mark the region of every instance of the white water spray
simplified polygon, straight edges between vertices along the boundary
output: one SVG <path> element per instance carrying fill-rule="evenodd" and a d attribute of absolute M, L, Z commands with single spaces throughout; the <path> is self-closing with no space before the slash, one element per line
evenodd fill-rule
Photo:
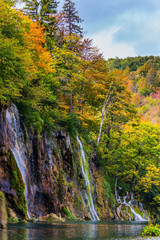
<path fill-rule="evenodd" d="M 80 148 L 81 156 L 81 168 L 83 177 L 85 182 L 86 188 L 87 190 L 85 192 L 85 199 L 87 200 L 87 204 L 89 209 L 90 215 L 92 220 L 100 220 L 94 206 L 91 190 L 91 187 L 90 182 L 88 176 L 89 175 L 87 167 L 85 155 L 82 144 L 78 136 L 78 133 L 77 136 L 77 140 L 79 144 Z M 82 197 L 82 199 L 84 203 L 84 199 Z"/>
<path fill-rule="evenodd" d="M 116 178 L 115 191 L 115 197 L 117 202 L 121 204 L 120 205 L 118 208 L 119 212 L 121 209 L 122 205 L 124 205 L 130 208 L 130 209 L 134 216 L 134 220 L 137 221 L 149 221 L 145 218 L 145 214 L 142 203 L 141 202 L 141 207 L 143 211 L 143 217 L 139 214 L 135 212 L 133 205 L 134 200 L 135 202 L 134 197 L 132 192 L 129 197 L 129 193 L 127 192 L 126 191 L 126 196 L 122 197 L 119 196 L 117 188 L 117 180 Z M 130 197 L 130 199 L 127 203 L 127 198 L 128 200 Z"/>
<path fill-rule="evenodd" d="M 25 149 L 23 141 L 23 133 L 21 129 L 18 111 L 15 105 L 12 104 L 11 108 L 9 110 L 7 109 L 6 115 L 7 119 L 8 127 L 11 133 L 10 146 L 10 148 L 13 154 L 16 161 L 18 167 L 21 173 L 23 181 L 25 185 L 25 196 L 27 201 L 28 199 L 28 194 L 27 190 L 28 188 L 26 172 L 26 164 Z M 30 218 L 30 215 L 28 211 L 27 213 L 29 218 Z M 27 210 L 28 208 L 28 203 L 27 205 Z"/>

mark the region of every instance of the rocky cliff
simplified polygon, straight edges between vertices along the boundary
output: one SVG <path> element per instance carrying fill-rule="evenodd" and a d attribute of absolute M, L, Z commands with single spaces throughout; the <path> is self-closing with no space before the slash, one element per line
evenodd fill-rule
<path fill-rule="evenodd" d="M 3 191 L 6 197 L 7 207 L 20 218 L 37 218 L 52 213 L 71 219 L 75 218 L 92 219 L 96 218 L 96 213 L 98 218 L 103 219 L 110 219 L 114 218 L 114 211 L 105 194 L 103 179 L 92 161 L 87 159 L 82 159 L 84 153 L 82 148 L 76 138 L 70 138 L 67 133 L 61 130 L 48 133 L 43 132 L 40 136 L 27 131 L 23 123 L 20 119 L 16 106 L 12 105 L 8 108 L 2 108 L 0 111 L 0 191 Z M 81 169 L 83 163 L 85 170 Z M 84 175 L 84 170 L 87 178 Z"/>

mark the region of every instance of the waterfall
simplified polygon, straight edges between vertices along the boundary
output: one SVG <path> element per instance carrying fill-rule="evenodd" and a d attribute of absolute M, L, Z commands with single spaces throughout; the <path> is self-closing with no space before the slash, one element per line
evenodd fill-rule
<path fill-rule="evenodd" d="M 118 208 L 119 212 L 121 209 L 122 205 L 124 205 L 130 208 L 130 209 L 134 216 L 134 220 L 137 221 L 148 221 L 145 217 L 145 215 L 142 203 L 140 203 L 141 207 L 143 211 L 143 217 L 139 214 L 135 212 L 133 205 L 133 202 L 135 202 L 134 197 L 132 192 L 129 197 L 129 193 L 127 192 L 126 191 L 126 196 L 122 197 L 119 196 L 117 188 L 117 180 L 116 178 L 115 191 L 115 197 L 117 202 L 121 204 L 120 205 Z M 127 203 L 127 198 L 128 200 L 130 197 L 130 199 Z"/>
<path fill-rule="evenodd" d="M 77 140 L 79 144 L 80 148 L 81 156 L 81 164 L 82 176 L 83 176 L 86 188 L 85 193 L 84 195 L 87 202 L 87 206 L 88 206 L 90 215 L 92 220 L 100 220 L 94 206 L 93 199 L 91 191 L 91 187 L 88 175 L 89 175 L 89 173 L 86 162 L 85 154 L 83 148 L 82 143 L 79 138 L 77 133 Z M 82 199 L 83 203 L 85 203 L 83 196 Z M 86 204 L 83 205 L 86 206 Z"/>
<path fill-rule="evenodd" d="M 9 140 L 10 140 L 9 146 L 13 154 L 16 161 L 18 167 L 21 173 L 23 181 L 25 185 L 25 196 L 27 201 L 28 199 L 28 189 L 27 178 L 26 173 L 27 175 L 26 166 L 25 147 L 23 141 L 23 133 L 20 124 L 19 116 L 18 111 L 15 105 L 13 103 L 11 107 L 9 110 L 7 108 L 6 116 L 7 118 L 8 128 L 11 136 Z M 30 215 L 28 211 L 27 213 L 29 218 L 30 218 Z M 28 203 L 27 205 L 27 210 L 28 208 Z"/>

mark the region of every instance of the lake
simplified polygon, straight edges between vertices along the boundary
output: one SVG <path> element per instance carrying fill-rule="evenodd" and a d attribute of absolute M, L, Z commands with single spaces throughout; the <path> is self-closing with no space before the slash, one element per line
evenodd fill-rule
<path fill-rule="evenodd" d="M 26 223 L 9 224 L 7 230 L 0 230 L 0 239 L 3 240 L 63 240 L 72 240 L 84 240 L 88 239 L 103 240 L 108 239 L 112 240 L 119 239 L 140 239 L 142 230 L 147 223 L 145 222 L 133 222 L 111 221 L 93 221 L 79 222 L 73 221 L 75 222 L 55 223 Z"/>

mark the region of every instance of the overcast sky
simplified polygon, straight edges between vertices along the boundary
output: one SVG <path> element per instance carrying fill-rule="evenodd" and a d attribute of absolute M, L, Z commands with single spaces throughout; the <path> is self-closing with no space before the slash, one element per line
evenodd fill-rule
<path fill-rule="evenodd" d="M 85 37 L 92 38 L 102 53 L 104 53 L 105 58 L 117 57 L 122 58 L 129 56 L 139 56 L 160 55 L 160 0 L 73 0 L 75 3 L 80 17 L 84 20 L 83 25 L 85 31 L 87 31 Z M 60 6 L 63 2 L 63 0 L 60 0 Z"/>

